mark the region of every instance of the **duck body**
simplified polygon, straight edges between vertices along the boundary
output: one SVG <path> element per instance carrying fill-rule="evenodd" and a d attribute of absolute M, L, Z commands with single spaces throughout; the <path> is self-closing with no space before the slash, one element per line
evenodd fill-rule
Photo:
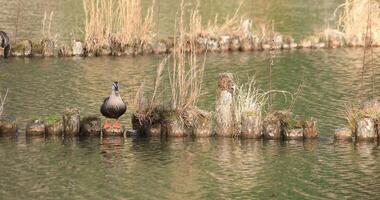
<path fill-rule="evenodd" d="M 101 106 L 100 111 L 104 117 L 105 116 L 107 118 L 117 119 L 123 115 L 126 112 L 127 108 L 126 104 L 122 99 L 120 95 L 118 86 L 118 82 L 114 82 L 113 84 L 112 91 L 110 96 L 104 99 L 103 103 Z"/>
<path fill-rule="evenodd" d="M 7 58 L 9 56 L 10 52 L 10 41 L 8 36 L 4 31 L 0 31 L 0 47 L 3 48 L 4 48 L 4 58 Z"/>

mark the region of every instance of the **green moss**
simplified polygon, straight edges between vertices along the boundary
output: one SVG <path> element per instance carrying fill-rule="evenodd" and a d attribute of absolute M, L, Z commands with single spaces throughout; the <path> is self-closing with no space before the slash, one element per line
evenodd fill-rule
<path fill-rule="evenodd" d="M 54 124 L 61 121 L 61 117 L 57 115 L 51 115 L 47 116 L 45 120 L 48 125 Z"/>
<path fill-rule="evenodd" d="M 294 129 L 292 128 L 302 128 L 304 126 L 305 122 L 301 120 L 293 118 L 290 118 L 286 121 L 288 128 Z"/>
<path fill-rule="evenodd" d="M 180 119 L 180 117 L 178 113 L 176 112 L 178 111 L 172 110 L 165 110 L 167 111 L 162 111 L 161 114 L 161 118 L 166 121 L 179 121 Z"/>
<path fill-rule="evenodd" d="M 32 50 L 33 54 L 42 54 L 43 50 L 43 47 L 41 42 L 36 42 L 32 43 Z"/>
<path fill-rule="evenodd" d="M 81 122 L 86 123 L 92 121 L 100 120 L 101 119 L 97 116 L 95 115 L 92 115 L 84 117 L 81 119 Z"/>
<path fill-rule="evenodd" d="M 246 112 L 242 113 L 243 115 L 248 116 L 257 116 L 257 112 L 253 111 L 248 111 L 250 112 Z"/>

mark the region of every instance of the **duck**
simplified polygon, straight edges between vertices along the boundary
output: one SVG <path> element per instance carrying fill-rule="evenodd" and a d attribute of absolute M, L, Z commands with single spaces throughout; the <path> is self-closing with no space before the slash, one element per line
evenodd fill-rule
<path fill-rule="evenodd" d="M 4 58 L 7 58 L 9 56 L 10 52 L 10 41 L 8 36 L 4 31 L 0 31 L 0 47 L 3 48 L 4 48 Z"/>
<path fill-rule="evenodd" d="M 111 127 L 107 120 L 108 119 L 116 119 L 116 122 L 112 124 L 112 128 L 116 129 L 120 129 L 121 127 L 119 120 L 120 117 L 126 112 L 127 108 L 127 104 L 125 103 L 120 95 L 119 87 L 119 83 L 120 82 L 116 81 L 112 83 L 112 90 L 110 96 L 106 97 L 103 102 L 100 108 L 100 111 L 102 115 L 106 118 L 105 121 L 103 128 L 107 129 Z"/>

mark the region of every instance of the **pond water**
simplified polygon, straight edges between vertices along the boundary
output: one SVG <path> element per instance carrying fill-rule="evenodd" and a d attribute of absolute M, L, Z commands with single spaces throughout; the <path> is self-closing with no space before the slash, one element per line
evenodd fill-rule
<path fill-rule="evenodd" d="M 364 90 L 361 86 L 363 49 L 346 49 L 281 51 L 277 53 L 271 75 L 273 89 L 295 92 L 303 80 L 303 92 L 298 96 L 293 112 L 303 118 L 317 118 L 321 138 L 315 141 L 295 142 L 266 142 L 251 140 L 238 140 L 214 138 L 208 139 L 138 139 L 134 138 L 84 139 L 43 139 L 39 138 L 25 139 L 23 132 L 17 139 L 0 138 L 0 199 L 233 199 L 343 199 L 375 199 L 379 195 L 380 183 L 379 179 L 380 165 L 378 144 L 334 144 L 332 137 L 335 129 L 345 124 L 343 113 L 344 104 L 378 95 L 380 91 L 379 78 L 374 79 L 375 86 L 372 90 L 371 68 L 367 68 L 364 75 Z M 29 119 L 61 112 L 68 107 L 79 107 L 82 115 L 99 114 L 99 107 L 104 97 L 109 94 L 112 80 L 120 80 L 123 98 L 131 105 L 141 81 L 150 89 L 155 76 L 156 68 L 164 56 L 139 56 L 134 57 L 68 58 L 12 58 L 0 61 L 0 89 L 10 89 L 6 107 L 6 114 L 16 117 L 21 126 Z M 262 18 L 275 20 L 278 31 L 298 37 L 326 28 L 334 9 L 341 1 L 290 0 L 286 2 L 282 0 L 262 1 L 245 2 L 241 10 Z M 208 53 L 204 81 L 204 92 L 198 105 L 202 108 L 213 112 L 216 92 L 216 82 L 219 72 L 232 72 L 241 83 L 246 82 L 252 76 L 256 77 L 257 86 L 265 90 L 269 89 L 269 52 L 235 52 L 231 53 Z M 41 33 L 41 22 L 44 11 L 55 10 L 52 32 L 60 32 L 63 39 L 81 35 L 79 29 L 83 15 L 81 1 L 74 0 L 56 1 L 21 1 L 23 6 L 22 21 L 18 28 L 17 37 L 38 39 Z M 173 20 L 178 2 L 170 0 L 160 0 L 159 33 L 162 37 L 171 33 L 173 29 Z M 13 34 L 17 14 L 14 9 L 17 1 L 0 1 L 4 8 L 0 12 L 0 28 Z M 210 18 L 216 13 L 228 14 L 239 5 L 235 1 L 204 0 L 202 12 Z M 380 49 L 373 49 L 373 71 L 378 78 Z M 275 108 L 283 108 L 289 105 L 280 94 L 275 99 Z M 129 127 L 131 108 L 121 121 Z M 160 98 L 165 99 L 168 90 L 165 84 Z"/>

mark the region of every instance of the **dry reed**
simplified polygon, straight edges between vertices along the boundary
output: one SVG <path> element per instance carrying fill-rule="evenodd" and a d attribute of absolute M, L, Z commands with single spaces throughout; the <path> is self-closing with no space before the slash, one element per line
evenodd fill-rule
<path fill-rule="evenodd" d="M 375 45 L 380 45 L 380 4 L 378 0 L 346 0 L 343 4 L 338 7 L 335 12 L 335 15 L 337 15 L 337 11 L 341 11 L 338 20 L 338 29 L 342 31 L 345 35 L 345 39 L 349 41 L 356 40 L 361 44 L 368 42 L 364 45 L 370 44 Z M 371 41 L 366 41 L 368 38 L 371 34 Z M 367 33 L 369 29 L 371 33 Z"/>
<path fill-rule="evenodd" d="M 157 100 L 157 96 L 159 95 L 158 91 L 160 87 L 162 80 L 163 71 L 169 57 L 166 57 L 166 58 L 162 60 L 160 64 L 158 65 L 155 80 L 153 92 L 151 97 L 148 101 L 144 95 L 145 91 L 145 87 L 144 83 L 142 83 L 136 93 L 135 98 L 133 102 L 133 107 L 135 112 L 134 114 L 138 119 L 141 125 L 143 122 L 150 121 L 152 113 L 157 109 L 162 102 L 161 102 Z"/>
<path fill-rule="evenodd" d="M 141 0 L 83 0 L 85 15 L 85 41 L 89 50 L 96 50 L 103 47 L 110 47 L 112 43 L 116 43 L 122 47 L 128 46 L 141 45 L 150 41 L 154 36 L 153 30 L 154 26 L 153 9 L 154 11 L 155 0 L 153 0 L 152 5 L 148 10 L 145 19 L 142 14 L 142 9 Z"/>
<path fill-rule="evenodd" d="M 345 117 L 351 130 L 354 131 L 356 130 L 356 124 L 358 120 L 358 119 L 365 118 L 371 118 L 376 120 L 380 119 L 380 103 L 377 99 L 373 99 L 375 100 L 368 101 L 359 106 L 356 104 L 346 104 L 345 107 Z"/>
<path fill-rule="evenodd" d="M 201 19 L 197 10 L 198 9 L 191 10 L 189 15 L 190 19 L 189 27 L 185 27 L 186 6 L 184 0 L 182 0 L 181 5 L 176 22 L 176 32 L 174 37 L 173 60 L 173 65 L 171 71 L 169 71 L 171 90 L 171 109 L 179 111 L 181 113 L 191 107 L 195 107 L 198 99 L 201 94 L 204 70 L 205 66 L 205 59 L 201 62 L 199 62 L 196 52 L 197 45 L 195 42 L 195 38 L 197 35 L 196 31 L 199 30 Z M 188 45 L 187 37 L 190 37 L 190 44 Z"/>

